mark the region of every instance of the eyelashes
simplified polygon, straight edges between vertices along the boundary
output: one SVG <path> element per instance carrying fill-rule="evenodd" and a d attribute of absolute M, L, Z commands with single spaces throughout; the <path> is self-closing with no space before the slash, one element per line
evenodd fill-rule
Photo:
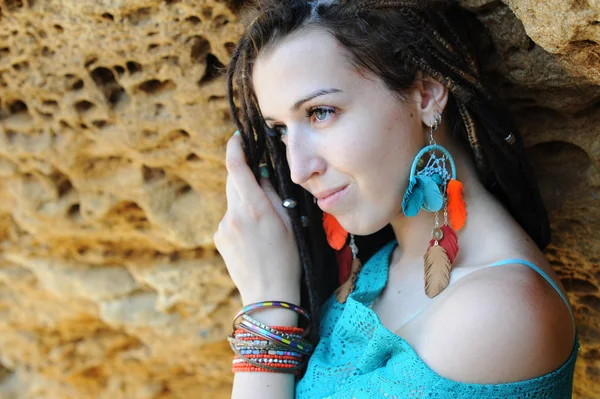
<path fill-rule="evenodd" d="M 305 113 L 305 117 L 310 119 L 310 125 L 319 125 L 330 122 L 331 119 L 339 112 L 337 108 L 330 106 L 314 106 L 307 109 Z M 287 126 L 281 124 L 277 124 L 272 127 L 267 127 L 270 136 L 274 137 L 283 138 L 287 135 Z"/>
<path fill-rule="evenodd" d="M 334 114 L 335 114 L 336 110 L 334 107 L 324 106 L 317 106 L 309 108 L 306 112 L 304 116 L 311 118 L 315 116 L 318 122 L 323 122 L 327 119 L 319 117 L 319 115 L 324 116 L 322 115 L 328 116 Z"/>

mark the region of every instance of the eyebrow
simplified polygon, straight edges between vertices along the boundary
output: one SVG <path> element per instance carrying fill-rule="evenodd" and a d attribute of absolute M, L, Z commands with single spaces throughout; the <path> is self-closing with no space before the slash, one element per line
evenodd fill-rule
<path fill-rule="evenodd" d="M 317 97 L 329 94 L 334 93 L 342 92 L 342 90 L 334 88 L 331 88 L 327 89 L 322 89 L 315 92 L 299 100 L 295 103 L 294 104 L 291 109 L 292 111 L 296 111 L 305 103 Z M 274 118 L 267 117 L 263 119 L 266 121 L 272 121 L 273 119 Z"/>

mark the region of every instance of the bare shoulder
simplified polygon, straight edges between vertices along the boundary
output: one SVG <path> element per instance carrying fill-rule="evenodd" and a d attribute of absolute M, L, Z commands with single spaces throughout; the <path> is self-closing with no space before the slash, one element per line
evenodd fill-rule
<path fill-rule="evenodd" d="M 419 355 L 428 366 L 442 376 L 457 381 L 494 384 L 525 380 L 546 374 L 559 368 L 569 357 L 573 347 L 574 333 L 568 308 L 554 288 L 538 273 L 523 264 L 511 264 L 498 267 L 485 268 L 471 273 L 456 282 L 456 286 L 429 317 L 420 337 Z"/>

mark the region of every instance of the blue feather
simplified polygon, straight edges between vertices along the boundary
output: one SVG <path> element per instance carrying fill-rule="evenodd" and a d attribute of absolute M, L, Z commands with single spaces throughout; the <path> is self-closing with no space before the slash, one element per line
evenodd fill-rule
<path fill-rule="evenodd" d="M 419 187 L 422 187 L 423 197 L 424 197 L 422 207 L 425 211 L 434 212 L 439 211 L 443 205 L 443 197 L 438 186 L 435 181 L 431 178 L 427 176 L 417 176 L 417 180 L 421 182 Z"/>
<path fill-rule="evenodd" d="M 409 185 L 407 189 L 403 198 L 402 205 L 402 209 L 405 215 L 409 217 L 413 217 L 417 215 L 424 201 L 424 195 L 422 183 L 420 179 L 414 177 L 409 181 Z"/>

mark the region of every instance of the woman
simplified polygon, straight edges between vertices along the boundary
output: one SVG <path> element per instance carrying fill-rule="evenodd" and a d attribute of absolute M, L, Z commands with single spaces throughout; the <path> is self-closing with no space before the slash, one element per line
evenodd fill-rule
<path fill-rule="evenodd" d="M 245 305 L 236 317 L 230 343 L 235 353 L 233 398 L 534 398 L 570 398 L 578 343 L 572 313 L 562 288 L 541 251 L 550 240 L 547 216 L 523 150 L 523 142 L 506 108 L 482 83 L 471 39 L 477 36 L 471 17 L 449 1 L 311 1 L 279 0 L 263 4 L 238 44 L 229 68 L 229 100 L 240 132 L 227 142 L 227 211 L 214 238 Z"/>

